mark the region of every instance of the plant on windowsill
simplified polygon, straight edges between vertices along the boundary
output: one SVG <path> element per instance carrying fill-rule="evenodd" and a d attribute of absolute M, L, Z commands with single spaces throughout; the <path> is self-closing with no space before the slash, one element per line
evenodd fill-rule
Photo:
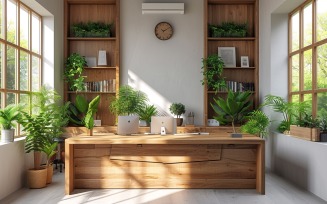
<path fill-rule="evenodd" d="M 226 100 L 220 97 L 217 99 L 214 98 L 214 103 L 211 103 L 211 106 L 216 114 L 217 115 L 213 118 L 220 122 L 220 124 L 224 125 L 225 124 L 231 124 L 233 129 L 233 133 L 230 135 L 233 137 L 242 137 L 242 134 L 238 133 L 236 133 L 235 126 L 237 124 L 242 124 L 246 116 L 250 110 L 249 110 L 252 105 L 252 103 L 249 99 L 251 95 L 251 93 L 247 91 L 243 92 L 234 92 L 230 90 L 229 89 Z"/>
<path fill-rule="evenodd" d="M 255 110 L 251 112 L 250 111 L 249 116 L 246 116 L 246 123 L 242 126 L 241 127 L 241 132 L 258 135 L 258 136 L 263 138 L 268 136 L 268 132 L 267 129 L 270 123 L 270 121 L 266 114 L 260 110 Z"/>
<path fill-rule="evenodd" d="M 224 63 L 221 57 L 220 57 L 216 54 L 215 54 L 202 59 L 202 64 L 203 64 L 202 68 L 203 80 L 201 80 L 202 84 L 203 85 L 207 85 L 207 89 L 209 90 L 211 89 L 215 91 L 215 92 L 222 91 L 226 90 L 226 83 L 224 78 L 222 75 L 224 67 Z"/>
<path fill-rule="evenodd" d="M 1 135 L 1 142 L 6 143 L 15 141 L 14 140 L 14 135 L 15 129 L 12 128 L 15 127 L 15 121 L 19 120 L 19 119 L 21 115 L 22 106 L 21 104 L 15 105 L 17 104 L 9 104 L 11 105 L 7 105 L 4 109 L 0 109 L 0 115 Z"/>
<path fill-rule="evenodd" d="M 71 103 L 73 102 L 68 102 L 68 109 L 69 121 L 73 124 L 77 126 L 82 126 L 86 127 L 89 131 L 89 135 L 91 136 L 93 135 L 94 121 L 94 116 L 98 110 L 98 106 L 100 102 L 100 97 L 99 95 L 97 96 L 88 103 L 88 101 L 81 95 L 77 95 L 75 100 L 75 104 Z"/>
<path fill-rule="evenodd" d="M 305 112 L 309 105 L 305 102 L 289 102 L 285 101 L 282 97 L 278 96 L 271 95 L 267 95 L 265 98 L 265 105 L 269 106 L 276 112 L 282 113 L 283 117 L 283 119 L 278 126 L 277 130 L 282 133 L 287 134 L 289 134 L 290 129 L 290 125 L 295 123 L 295 119 Z"/>
<path fill-rule="evenodd" d="M 301 117 L 297 117 L 296 121 L 296 125 L 291 125 L 290 128 L 290 133 L 292 136 L 299 137 L 299 138 L 311 141 L 320 141 L 319 136 L 320 138 L 319 120 L 314 118 L 313 117 L 313 116 L 308 114 L 304 112 L 304 113 L 299 116 Z"/>
<path fill-rule="evenodd" d="M 183 118 L 181 118 L 181 115 L 185 113 L 185 105 L 184 105 L 181 103 L 172 103 L 170 107 L 169 108 L 170 112 L 174 115 L 176 116 L 176 122 L 177 126 L 181 126 L 183 123 Z"/>
<path fill-rule="evenodd" d="M 322 118 L 320 121 L 320 125 L 319 123 L 320 127 L 319 125 L 321 131 L 320 136 L 320 141 L 323 142 L 327 142 L 327 120 L 326 118 Z"/>
<path fill-rule="evenodd" d="M 157 115 L 158 112 L 156 107 L 153 105 L 145 105 L 145 106 L 141 108 L 138 112 L 139 117 L 140 121 L 140 126 L 148 126 L 146 127 L 150 126 L 151 118 L 153 116 Z"/>
<path fill-rule="evenodd" d="M 64 73 L 64 77 L 68 84 L 69 90 L 72 91 L 81 91 L 85 90 L 85 86 L 84 81 L 85 76 L 82 76 L 83 71 L 87 64 L 85 57 L 80 55 L 81 54 L 73 53 L 67 58 L 65 65 L 66 65 Z"/>

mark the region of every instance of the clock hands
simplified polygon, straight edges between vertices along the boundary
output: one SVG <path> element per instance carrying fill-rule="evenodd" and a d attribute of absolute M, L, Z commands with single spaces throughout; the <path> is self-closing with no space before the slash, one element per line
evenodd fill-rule
<path fill-rule="evenodd" d="M 162 31 L 163 32 L 164 32 L 169 29 L 169 27 L 165 29 L 161 29 Z"/>

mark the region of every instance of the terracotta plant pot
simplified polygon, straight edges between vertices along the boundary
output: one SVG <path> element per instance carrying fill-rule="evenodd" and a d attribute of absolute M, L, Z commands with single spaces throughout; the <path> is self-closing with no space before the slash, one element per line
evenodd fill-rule
<path fill-rule="evenodd" d="M 29 188 L 38 189 L 38 188 L 42 188 L 46 187 L 47 177 L 47 169 L 45 168 L 41 169 L 32 169 L 28 170 L 27 174 L 28 184 Z"/>
<path fill-rule="evenodd" d="M 176 118 L 176 125 L 178 126 L 182 126 L 183 122 L 183 118 Z"/>

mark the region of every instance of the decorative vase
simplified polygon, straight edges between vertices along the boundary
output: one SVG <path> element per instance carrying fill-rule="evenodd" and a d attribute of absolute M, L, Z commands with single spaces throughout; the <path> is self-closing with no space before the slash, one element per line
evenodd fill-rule
<path fill-rule="evenodd" d="M 9 130 L 4 129 L 2 130 L 1 131 L 1 141 L 2 143 L 6 143 L 13 142 L 14 140 L 14 131 L 16 130 L 12 129 L 7 129 Z"/>
<path fill-rule="evenodd" d="M 183 122 L 183 118 L 176 118 L 176 125 L 178 126 L 182 126 Z"/>

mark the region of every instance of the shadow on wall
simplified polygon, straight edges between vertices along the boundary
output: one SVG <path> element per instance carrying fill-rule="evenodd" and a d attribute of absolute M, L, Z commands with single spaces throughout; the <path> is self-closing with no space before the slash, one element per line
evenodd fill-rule
<path fill-rule="evenodd" d="M 275 172 L 279 175 L 285 178 L 295 184 L 305 189 L 308 189 L 308 180 L 309 182 L 308 173 L 308 163 L 306 162 L 297 163 L 296 161 L 288 159 L 284 157 L 280 157 L 279 155 L 276 155 L 275 160 Z"/>

